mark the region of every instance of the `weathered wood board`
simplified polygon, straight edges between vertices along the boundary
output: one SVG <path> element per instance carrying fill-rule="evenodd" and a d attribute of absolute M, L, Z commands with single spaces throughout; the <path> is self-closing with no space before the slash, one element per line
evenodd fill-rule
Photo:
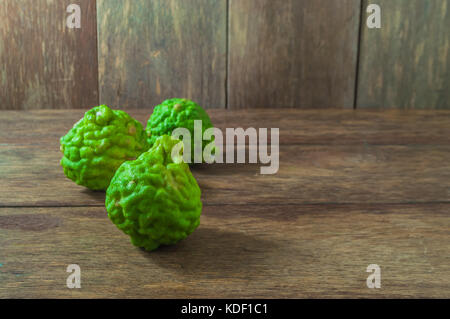
<path fill-rule="evenodd" d="M 425 112 L 380 112 L 325 110 L 318 112 L 289 109 L 287 118 L 302 119 L 301 121 L 290 121 L 279 115 L 280 110 L 255 110 L 248 116 L 243 115 L 244 111 L 209 110 L 214 123 L 221 128 L 241 126 L 246 127 L 281 127 L 280 136 L 279 163 L 279 172 L 275 175 L 260 175 L 261 164 L 219 164 L 194 166 L 193 171 L 203 191 L 203 198 L 206 205 L 232 204 L 300 204 L 330 202 L 343 203 L 364 203 L 368 201 L 376 203 L 444 202 L 449 200 L 450 180 L 450 139 L 450 113 L 446 111 L 429 113 Z M 105 193 L 91 191 L 76 185 L 65 177 L 59 164 L 60 159 L 59 140 L 82 115 L 82 110 L 68 112 L 64 111 L 8 112 L 0 113 L 0 125 L 6 128 L 0 135 L 0 180 L 2 191 L 0 195 L 0 206 L 102 206 Z M 142 122 L 149 116 L 145 110 L 129 112 Z M 421 129 L 414 129 L 413 123 L 421 123 Z M 268 122 L 260 122 L 261 117 Z"/>
<path fill-rule="evenodd" d="M 205 108 L 225 108 L 226 56 L 226 0 L 156 0 L 152 1 L 136 0 L 131 1 L 113 0 L 97 0 L 99 47 L 99 77 L 100 101 L 114 107 L 129 108 L 137 108 L 156 105 L 168 98 L 181 97 L 193 99 Z"/>
<path fill-rule="evenodd" d="M 444 146 L 320 146 L 282 145 L 279 155 L 280 170 L 274 175 L 260 175 L 260 167 L 265 164 L 205 164 L 192 167 L 192 171 L 202 190 L 202 197 L 205 205 L 250 204 L 271 204 L 348 203 L 398 203 L 447 202 L 450 196 L 450 146 Z M 77 185 L 65 177 L 59 164 L 61 157 L 57 142 L 48 146 L 12 145 L 0 146 L 1 182 L 0 206 L 104 206 L 104 192 L 94 192 Z"/>
<path fill-rule="evenodd" d="M 189 237 L 175 246 L 165 247 L 149 253 L 132 246 L 128 238 L 109 221 L 104 207 L 12 208 L 0 208 L 0 298 L 258 298 L 355 298 L 359 297 L 398 298 L 450 298 L 450 276 L 449 261 L 450 238 L 447 231 L 450 227 L 449 204 L 428 204 L 424 205 L 281 205 L 249 205 L 206 206 L 202 214 L 200 227 Z M 381 266 L 381 289 L 368 289 L 366 285 L 366 267 L 372 263 Z M 67 274 L 66 269 L 69 264 L 78 264 L 81 269 L 81 289 L 67 289 L 66 284 Z"/>
<path fill-rule="evenodd" d="M 354 104 L 358 36 L 360 11 L 360 0 L 342 0 L 338 1 L 320 0 L 311 1 L 305 0 L 230 0 L 229 21 L 229 67 L 228 102 L 229 108 L 265 107 L 270 108 L 285 107 L 318 108 L 332 107 L 341 108 L 353 108 Z"/>
<path fill-rule="evenodd" d="M 357 104 L 358 108 L 372 107 L 413 109 L 423 109 L 430 108 L 435 109 L 450 108 L 450 0 L 433 1 L 419 0 L 365 0 L 364 8 L 373 3 L 380 5 L 381 9 L 381 29 L 370 29 L 366 27 L 366 21 L 368 14 L 364 13 L 363 18 L 358 81 Z"/>
<path fill-rule="evenodd" d="M 364 144 L 375 145 L 450 145 L 450 111 L 444 110 L 430 112 L 426 110 L 392 110 L 388 112 L 375 110 L 342 110 L 330 109 L 318 111 L 314 110 L 301 110 L 293 109 L 246 109 L 229 111 L 222 109 L 208 110 L 213 124 L 225 132 L 226 128 L 279 128 L 279 143 L 285 145 L 291 144 L 302 145 L 360 145 Z M 66 110 L 62 111 L 44 110 L 23 112 L 19 111 L 0 112 L 0 144 L 39 144 L 56 145 L 61 137 L 84 115 L 85 110 Z M 143 109 L 126 110 L 129 114 L 138 120 L 145 126 L 152 111 L 151 107 Z"/>
<path fill-rule="evenodd" d="M 65 178 L 59 165 L 60 154 L 58 140 L 82 115 L 82 110 L 58 111 L 0 112 L 0 150 L 0 298 L 240 298 L 317 298 L 321 297 L 448 298 L 450 294 L 449 250 L 450 204 L 450 140 L 450 111 L 387 111 L 383 112 L 339 110 L 306 111 L 297 109 L 240 111 L 208 109 L 217 127 L 280 127 L 280 171 L 275 175 L 259 175 L 259 164 L 211 165 L 195 166 L 192 170 L 202 190 L 203 208 L 200 228 L 179 244 L 148 253 L 132 246 L 128 237 L 117 229 L 106 216 L 103 192 L 91 192 Z M 366 287 L 367 267 L 370 263 L 381 266 L 381 289 L 370 289 Z M 81 289 L 68 289 L 66 285 L 68 264 L 78 264 L 81 268 Z M 141 122 L 148 117 L 147 109 L 129 111 Z M 414 131 L 414 123 L 422 123 Z"/>
<path fill-rule="evenodd" d="M 66 26 L 66 20 L 69 15 L 66 11 L 68 5 L 75 2 L 70 0 L 60 0 L 56 1 L 40 0 L 31 1 L 23 0 L 2 0 L 0 6 L 0 109 L 38 109 L 43 108 L 60 109 L 92 107 L 98 103 L 97 33 L 96 28 L 96 12 L 95 1 L 85 0 L 75 1 L 81 8 L 81 29 L 71 29 Z"/>

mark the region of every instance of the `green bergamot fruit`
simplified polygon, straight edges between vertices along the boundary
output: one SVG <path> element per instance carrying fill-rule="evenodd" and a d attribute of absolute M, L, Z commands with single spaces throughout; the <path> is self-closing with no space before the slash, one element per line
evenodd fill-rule
<path fill-rule="evenodd" d="M 141 123 L 135 120 L 125 112 L 120 110 L 112 110 L 104 104 L 93 108 L 85 113 L 84 117 L 74 125 L 74 127 L 64 136 L 60 140 L 62 153 L 64 154 L 61 162 L 65 175 L 78 184 L 89 188 L 93 190 L 106 190 L 117 169 L 124 161 L 136 159 L 140 154 L 148 149 L 145 131 Z"/>
<path fill-rule="evenodd" d="M 204 109 L 193 101 L 187 99 L 173 98 L 165 101 L 161 104 L 155 107 L 153 112 L 148 121 L 146 130 L 150 147 L 154 144 L 158 137 L 165 135 L 171 135 L 174 130 L 178 128 L 186 128 L 190 133 L 191 139 L 190 143 L 191 147 L 191 163 L 194 163 L 194 120 L 201 120 L 202 124 L 201 137 L 207 128 L 213 128 L 210 118 Z M 200 137 L 202 140 L 201 150 L 203 150 L 208 143 L 211 143 L 214 137 L 210 141 L 204 140 Z M 203 154 L 201 154 L 201 160 L 204 161 Z"/>
<path fill-rule="evenodd" d="M 172 148 L 181 141 L 165 135 L 155 141 L 153 147 L 148 151 L 139 156 L 138 160 L 125 162 L 120 166 L 112 180 L 106 194 L 105 205 L 110 219 L 118 228 L 131 237 L 131 241 L 135 246 L 142 247 L 147 250 L 154 250 L 160 246 L 173 244 L 185 238 L 198 227 L 202 210 L 201 191 L 187 164 L 182 161 L 181 155 L 171 158 Z"/>

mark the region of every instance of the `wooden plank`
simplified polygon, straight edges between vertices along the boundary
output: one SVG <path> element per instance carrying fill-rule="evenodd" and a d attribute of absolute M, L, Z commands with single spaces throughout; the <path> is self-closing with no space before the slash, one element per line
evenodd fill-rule
<path fill-rule="evenodd" d="M 0 109 L 29 109 L 48 108 L 59 109 L 92 107 L 98 103 L 98 78 L 97 61 L 96 16 L 95 1 L 81 0 L 75 2 L 81 6 L 81 29 L 70 29 L 66 27 L 66 7 L 74 1 L 68 0 L 51 1 L 41 0 L 30 1 L 22 0 L 5 0 L 0 2 L 0 66 L 0 94 L 1 98 Z"/>
<path fill-rule="evenodd" d="M 337 110 L 329 109 L 320 111 L 291 109 L 268 109 L 236 110 L 231 111 L 215 109 L 207 110 L 214 125 L 224 131 L 228 128 L 280 128 L 279 140 L 281 145 L 290 144 L 327 145 L 414 145 L 418 144 L 429 145 L 450 145 L 450 111 L 412 111 L 395 110 L 385 111 L 363 110 Z M 57 141 L 83 116 L 85 110 L 71 110 L 59 111 L 42 110 L 38 111 L 22 112 L 5 111 L 0 113 L 0 144 L 43 144 L 56 146 Z M 145 125 L 153 109 L 126 110 L 134 117 Z"/>
<path fill-rule="evenodd" d="M 359 75 L 357 107 L 410 108 L 420 109 L 431 108 L 435 109 L 450 108 L 450 53 L 449 49 L 450 41 L 450 1 L 398 0 L 394 1 L 386 0 L 365 0 L 365 8 L 368 4 L 375 3 L 381 6 L 382 14 L 382 29 L 368 29 L 365 25 L 366 13 L 363 21 Z"/>
<path fill-rule="evenodd" d="M 304 0 L 230 0 L 229 21 L 229 79 L 228 104 L 230 108 L 269 107 L 268 108 L 286 107 L 317 108 L 333 107 L 340 108 L 353 108 L 356 69 L 360 0 L 343 0 L 339 1 L 319 0 L 312 1 Z"/>
<path fill-rule="evenodd" d="M 264 164 L 208 164 L 192 166 L 192 171 L 202 191 L 204 205 L 247 204 L 295 204 L 318 203 L 382 203 L 449 202 L 450 196 L 450 146 L 417 146 L 331 145 L 282 145 L 279 152 L 279 169 L 275 175 L 260 175 L 260 167 Z M 90 191 L 83 187 L 77 185 L 65 177 L 59 163 L 61 156 L 57 139 L 51 145 L 0 145 L 0 206 L 104 206 L 104 193 Z"/>
<path fill-rule="evenodd" d="M 206 108 L 225 107 L 226 53 L 226 0 L 157 0 L 153 1 L 135 0 L 131 1 L 113 0 L 97 0 L 98 17 L 100 102 L 123 108 L 137 108 L 156 105 L 168 98 L 177 97 L 186 97 L 194 100 Z"/>
<path fill-rule="evenodd" d="M 448 232 L 450 225 L 449 204 L 428 205 L 394 205 L 234 206 L 210 206 L 204 208 L 200 227 L 187 239 L 174 246 L 165 247 L 150 253 L 131 246 L 128 237 L 118 230 L 108 219 L 104 208 L 0 208 L 0 283 L 0 298 L 197 298 L 240 298 L 244 297 L 277 298 L 357 297 L 372 298 L 450 298 L 450 277 L 448 252 L 450 248 Z M 367 265 L 376 263 L 381 267 L 381 289 L 368 289 L 366 285 Z M 78 264 L 81 269 L 81 289 L 67 289 L 66 284 L 67 274 L 66 269 L 69 264 Z"/>
<path fill-rule="evenodd" d="M 259 175 L 261 165 L 205 165 L 192 168 L 203 190 L 205 205 L 225 204 L 230 202 L 244 204 L 267 203 L 284 203 L 363 202 L 367 201 L 384 202 L 407 202 L 448 201 L 450 173 L 448 160 L 450 149 L 450 112 L 446 111 L 391 111 L 387 112 L 327 110 L 321 112 L 289 109 L 281 110 L 255 110 L 249 113 L 245 111 L 208 110 L 215 124 L 222 129 L 229 127 L 281 127 L 280 169 L 277 175 Z M 65 177 L 59 164 L 60 159 L 59 140 L 83 114 L 83 110 L 52 111 L 43 110 L 30 112 L 0 112 L 0 200 L 0 206 L 103 206 L 104 197 L 103 192 L 92 192 L 76 185 Z M 131 110 L 130 114 L 144 123 L 149 115 L 148 110 Z"/>

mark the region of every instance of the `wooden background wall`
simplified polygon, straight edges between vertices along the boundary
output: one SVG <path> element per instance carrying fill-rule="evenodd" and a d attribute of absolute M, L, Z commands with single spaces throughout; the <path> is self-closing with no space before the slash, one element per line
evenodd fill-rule
<path fill-rule="evenodd" d="M 301 108 L 364 108 L 368 107 L 399 108 L 450 108 L 449 40 L 450 36 L 450 0 L 139 0 L 1 0 L 0 5 L 0 109 L 73 108 L 88 108 L 101 103 L 123 108 L 139 108 L 152 106 L 169 97 L 185 97 L 193 99 L 208 108 L 296 107 Z M 71 3 L 80 4 L 82 11 L 82 29 L 66 28 L 66 7 Z M 382 7 L 382 29 L 368 29 L 365 24 L 367 17 L 366 8 L 372 2 Z"/>
<path fill-rule="evenodd" d="M 357 102 L 358 107 L 413 108 L 450 108 L 450 0 L 365 0 L 365 4 L 377 3 L 382 7 L 383 17 L 381 32 L 374 29 L 362 28 L 361 40 Z"/>
<path fill-rule="evenodd" d="M 96 12 L 95 1 L 80 1 L 82 29 L 70 29 L 66 27 L 66 7 L 75 0 L 1 0 L 0 8 L 0 109 L 83 108 L 98 104 L 98 86 Z"/>

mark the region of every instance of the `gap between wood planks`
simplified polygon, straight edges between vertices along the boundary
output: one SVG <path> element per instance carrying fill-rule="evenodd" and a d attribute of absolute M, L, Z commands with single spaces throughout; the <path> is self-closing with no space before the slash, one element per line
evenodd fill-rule
<path fill-rule="evenodd" d="M 353 202 L 318 202 L 290 203 L 268 204 L 246 203 L 238 203 L 234 204 L 226 203 L 203 203 L 204 208 L 205 207 L 244 206 L 261 207 L 286 207 L 317 206 L 324 206 L 343 207 L 347 206 L 364 208 L 365 207 L 395 206 L 414 205 L 420 206 L 435 205 L 445 205 L 450 204 L 450 201 L 406 201 L 404 202 L 396 202 L 366 203 L 368 204 Z M 51 205 L 0 205 L 0 209 L 23 208 L 87 208 L 104 207 L 105 205 L 98 204 L 84 205 L 71 204 Z"/>

